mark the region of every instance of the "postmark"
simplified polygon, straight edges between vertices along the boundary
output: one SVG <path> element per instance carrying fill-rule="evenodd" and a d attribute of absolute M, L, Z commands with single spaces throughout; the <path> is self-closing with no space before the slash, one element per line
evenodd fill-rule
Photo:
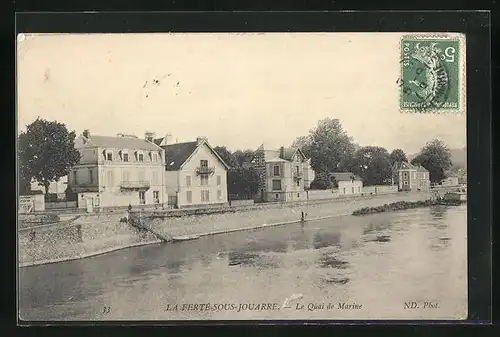
<path fill-rule="evenodd" d="M 423 35 L 408 35 L 401 38 L 401 77 L 398 83 L 400 87 L 400 111 L 405 112 L 436 113 L 443 112 L 451 112 L 460 113 L 464 111 L 465 100 L 464 65 L 464 51 L 465 45 L 460 35 L 427 36 Z"/>

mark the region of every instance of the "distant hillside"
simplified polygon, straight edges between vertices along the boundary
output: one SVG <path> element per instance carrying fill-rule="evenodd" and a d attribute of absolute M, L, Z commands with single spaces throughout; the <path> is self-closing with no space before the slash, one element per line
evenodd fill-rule
<path fill-rule="evenodd" d="M 463 149 L 450 149 L 452 164 L 453 162 L 453 166 L 457 166 L 465 168 L 467 167 L 467 159 L 466 161 L 467 156 L 467 152 L 466 148 L 461 148 Z M 408 155 L 408 160 L 410 161 L 418 155 L 419 154 L 411 154 L 413 155 Z"/>

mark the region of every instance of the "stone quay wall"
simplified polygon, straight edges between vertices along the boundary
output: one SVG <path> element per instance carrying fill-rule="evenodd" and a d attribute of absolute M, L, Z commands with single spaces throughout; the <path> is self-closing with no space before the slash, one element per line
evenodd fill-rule
<path fill-rule="evenodd" d="M 430 194 L 421 192 L 401 192 L 401 193 L 364 197 L 356 196 L 334 200 L 277 204 L 257 204 L 250 207 L 227 210 L 217 213 L 193 215 L 194 210 L 183 210 L 183 216 L 169 216 L 167 212 L 151 212 L 143 211 L 140 215 L 144 221 L 145 227 L 168 238 L 190 235 L 209 235 L 261 228 L 297 222 L 301 220 L 302 212 L 307 213 L 306 221 L 352 214 L 354 210 L 364 207 L 374 207 L 398 201 L 416 201 L 429 199 Z M 126 221 L 127 211 L 117 213 L 84 214 L 69 220 L 52 224 L 33 226 L 19 226 L 18 235 L 18 259 L 21 267 L 83 258 L 130 247 L 162 242 L 156 235 L 132 226 Z"/>

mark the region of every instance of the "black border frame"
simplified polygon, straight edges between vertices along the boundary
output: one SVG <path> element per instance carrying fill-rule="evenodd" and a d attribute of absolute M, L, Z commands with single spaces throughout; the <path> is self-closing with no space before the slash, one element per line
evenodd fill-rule
<path fill-rule="evenodd" d="M 330 12 L 315 12 L 97 12 L 81 13 L 30 12 L 16 13 L 16 33 L 81 33 L 168 32 L 390 32 L 396 31 L 415 32 L 461 32 L 466 34 L 467 44 L 467 112 L 468 184 L 468 258 L 469 318 L 465 321 L 404 321 L 400 320 L 382 321 L 273 321 L 273 323 L 307 324 L 420 324 L 429 323 L 452 324 L 491 323 L 492 317 L 491 242 L 492 218 L 492 193 L 491 74 L 490 44 L 491 14 L 487 11 L 414 11 Z M 270 324 L 270 321 L 163 321 L 114 321 L 92 322 L 85 321 L 59 322 L 21 321 L 18 316 L 18 323 L 24 326 L 55 325 L 212 325 L 227 324 L 231 325 Z"/>

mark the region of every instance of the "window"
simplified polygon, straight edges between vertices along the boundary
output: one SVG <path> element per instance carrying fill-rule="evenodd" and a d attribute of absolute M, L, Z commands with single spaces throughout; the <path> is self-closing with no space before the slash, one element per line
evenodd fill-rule
<path fill-rule="evenodd" d="M 300 198 L 300 193 L 297 193 L 297 197 Z"/>
<path fill-rule="evenodd" d="M 200 167 L 204 168 L 208 168 L 208 160 L 200 160 Z"/>
<path fill-rule="evenodd" d="M 107 155 L 107 159 L 108 161 L 112 161 L 112 157 L 113 157 L 111 152 L 108 152 Z"/>
<path fill-rule="evenodd" d="M 191 176 L 186 176 L 186 185 L 188 188 L 191 187 Z"/>
<path fill-rule="evenodd" d="M 89 180 L 90 184 L 93 184 L 93 178 L 92 169 L 89 168 L 88 170 L 89 174 Z"/>
<path fill-rule="evenodd" d="M 143 162 L 144 160 L 144 155 L 143 154 L 139 154 L 138 157 L 139 162 Z"/>
<path fill-rule="evenodd" d="M 408 182 L 406 181 L 404 181 L 404 185 L 408 185 Z"/>
<path fill-rule="evenodd" d="M 281 190 L 281 180 L 273 180 L 272 183 L 272 189 L 275 190 Z"/>
<path fill-rule="evenodd" d="M 112 171 L 108 171 L 107 174 L 107 185 L 110 186 L 114 185 L 113 173 Z"/>
<path fill-rule="evenodd" d="M 300 185 L 300 181 L 297 181 L 296 183 L 299 188 Z"/>
<path fill-rule="evenodd" d="M 299 168 L 299 166 L 296 166 L 296 173 L 299 174 L 300 173 Z"/>
<path fill-rule="evenodd" d="M 274 171 L 274 176 L 280 176 L 280 167 L 279 165 L 275 165 L 273 169 Z"/>
<path fill-rule="evenodd" d="M 207 186 L 208 184 L 209 179 L 208 176 L 204 175 L 200 177 L 202 187 L 203 186 Z"/>
<path fill-rule="evenodd" d="M 403 172 L 403 179 L 408 179 L 408 172 Z"/>
<path fill-rule="evenodd" d="M 343 190 L 343 194 L 346 194 L 346 188 L 344 186 Z"/>
<path fill-rule="evenodd" d="M 128 182 L 129 180 L 129 172 L 127 171 L 123 171 L 123 179 L 121 179 L 125 182 Z"/>
<path fill-rule="evenodd" d="M 158 204 L 160 203 L 159 200 L 159 191 L 153 191 L 153 195 L 154 203 Z"/>
<path fill-rule="evenodd" d="M 145 204 L 145 191 L 139 191 L 139 203 L 141 204 Z"/>
<path fill-rule="evenodd" d="M 278 199 L 279 198 L 279 194 L 275 194 L 275 199 Z"/>
<path fill-rule="evenodd" d="M 128 162 L 129 161 L 129 157 L 128 153 L 124 153 L 123 156 L 123 160 L 124 162 Z"/>
<path fill-rule="evenodd" d="M 221 176 L 217 176 L 217 185 L 220 186 L 221 184 Z"/>
<path fill-rule="evenodd" d="M 77 173 L 76 169 L 75 171 L 73 171 L 74 184 L 78 184 Z"/>
<path fill-rule="evenodd" d="M 352 194 L 356 193 L 355 192 L 355 190 L 353 186 L 352 188 Z"/>
<path fill-rule="evenodd" d="M 151 157 L 153 162 L 157 162 L 157 154 L 155 153 L 151 153 Z"/>
<path fill-rule="evenodd" d="M 201 193 L 201 200 L 202 202 L 206 202 L 210 201 L 209 198 L 209 190 L 202 190 Z"/>
<path fill-rule="evenodd" d="M 217 196 L 219 201 L 222 200 L 222 191 L 219 189 L 217 192 Z"/>
<path fill-rule="evenodd" d="M 192 191 L 186 191 L 186 202 L 188 203 L 192 203 Z"/>

